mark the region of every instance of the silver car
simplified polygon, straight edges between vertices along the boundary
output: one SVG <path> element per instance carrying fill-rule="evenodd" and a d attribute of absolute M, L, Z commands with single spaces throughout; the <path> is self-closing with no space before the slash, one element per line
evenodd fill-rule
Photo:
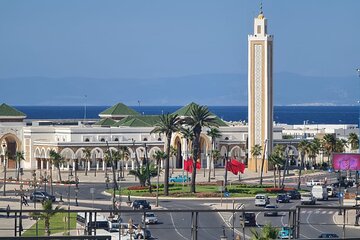
<path fill-rule="evenodd" d="M 148 213 L 144 213 L 146 214 L 142 216 L 142 222 L 146 224 L 156 224 L 158 223 L 158 219 L 156 215 L 152 212 L 146 212 Z"/>

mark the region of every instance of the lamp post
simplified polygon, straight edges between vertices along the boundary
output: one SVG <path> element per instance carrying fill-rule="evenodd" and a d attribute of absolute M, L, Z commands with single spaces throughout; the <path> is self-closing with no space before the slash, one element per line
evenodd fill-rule
<path fill-rule="evenodd" d="M 23 185 L 21 182 L 20 187 L 20 189 L 18 190 L 15 189 L 15 194 L 18 196 L 20 196 L 20 207 L 19 224 L 19 235 L 20 237 L 23 229 L 22 226 L 22 210 L 23 204 L 25 204 L 26 203 L 25 198 L 25 193 L 28 191 L 23 189 Z"/>
<path fill-rule="evenodd" d="M 356 174 L 356 198 L 355 196 L 356 200 L 356 206 L 358 203 L 358 197 L 359 191 L 358 193 L 359 185 L 359 172 L 357 169 Z M 360 153 L 360 140 L 359 142 L 360 138 L 360 101 L 358 101 L 359 107 L 359 123 L 358 127 L 359 131 L 358 139 L 359 155 Z M 358 74 L 359 80 L 360 78 L 360 68 L 356 69 L 356 70 Z M 360 89 L 360 83 L 359 81 L 359 85 L 358 92 Z"/>
<path fill-rule="evenodd" d="M 225 233 L 225 228 L 223 225 L 222 230 L 222 236 L 220 236 L 220 240 L 227 240 L 228 239 Z"/>
<path fill-rule="evenodd" d="M 3 158 L 4 170 L 3 189 L 3 196 L 6 196 L 6 178 L 7 168 L 6 170 L 7 166 L 7 162 L 6 160 L 7 154 L 7 146 L 5 142 L 4 142 L 2 146 L 3 148 L 3 152 L 4 160 Z"/>

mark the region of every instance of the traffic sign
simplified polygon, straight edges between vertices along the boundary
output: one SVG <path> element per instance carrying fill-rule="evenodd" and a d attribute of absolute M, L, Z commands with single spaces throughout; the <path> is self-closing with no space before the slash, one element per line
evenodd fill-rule
<path fill-rule="evenodd" d="M 224 192 L 224 197 L 229 197 L 230 195 L 230 193 L 228 192 Z"/>

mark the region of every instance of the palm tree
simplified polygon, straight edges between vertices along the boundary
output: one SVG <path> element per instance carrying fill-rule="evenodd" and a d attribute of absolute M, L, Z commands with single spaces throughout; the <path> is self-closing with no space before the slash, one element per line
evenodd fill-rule
<path fill-rule="evenodd" d="M 161 160 L 166 159 L 166 153 L 162 151 L 156 151 L 154 155 L 153 154 L 153 158 L 155 158 L 157 163 L 156 165 L 157 165 L 157 187 L 156 204 L 156 208 L 158 205 L 159 188 L 159 184 L 160 168 L 160 164 Z"/>
<path fill-rule="evenodd" d="M 17 168 L 16 172 L 17 174 L 16 178 L 18 182 L 19 181 L 19 177 L 20 171 L 21 161 L 24 160 L 25 160 L 24 155 L 24 153 L 19 151 L 16 151 L 15 155 L 16 165 L 16 170 Z"/>
<path fill-rule="evenodd" d="M 278 171 L 278 167 L 282 160 L 281 159 L 278 154 L 277 154 L 273 152 L 269 155 L 268 160 L 271 165 L 273 165 L 274 182 L 274 188 L 278 187 L 277 186 L 276 173 Z M 279 184 L 280 186 L 280 181 Z"/>
<path fill-rule="evenodd" d="M 60 206 L 56 206 L 54 210 L 53 208 L 53 204 L 51 200 L 45 200 L 42 204 L 43 212 L 30 213 L 32 217 L 36 219 L 37 222 L 40 218 L 40 220 L 44 220 L 45 230 L 46 235 L 49 236 L 50 236 L 51 233 L 50 228 L 50 219 L 55 215 L 57 211 L 61 210 Z"/>
<path fill-rule="evenodd" d="M 126 146 L 120 146 L 118 150 L 120 155 L 121 163 L 121 175 L 122 173 L 121 177 L 124 178 L 124 162 L 125 158 L 128 158 L 130 154 L 129 148 Z"/>
<path fill-rule="evenodd" d="M 305 155 L 309 153 L 310 143 L 306 140 L 302 140 L 298 145 L 298 150 L 300 153 L 300 165 L 298 175 L 298 185 L 297 187 L 300 191 L 301 178 L 301 174 L 303 166 L 304 168 L 304 163 Z"/>
<path fill-rule="evenodd" d="M 159 120 L 160 121 L 155 124 L 155 128 L 150 132 L 153 133 L 163 133 L 165 134 L 167 139 L 166 152 L 165 170 L 164 179 L 164 196 L 168 196 L 169 192 L 169 188 L 168 184 L 169 180 L 169 166 L 171 139 L 173 133 L 179 131 L 182 123 L 182 121 L 178 115 L 176 113 L 175 115 L 169 114 L 165 114 L 161 115 Z"/>
<path fill-rule="evenodd" d="M 192 128 L 192 130 L 194 134 L 194 139 L 192 143 L 193 157 L 194 159 L 193 164 L 193 168 L 191 180 L 191 192 L 194 193 L 196 192 L 195 186 L 196 180 L 196 166 L 197 160 L 200 156 L 200 136 L 202 129 L 202 127 L 217 127 L 218 125 L 216 119 L 211 113 L 206 106 L 200 106 L 196 104 L 193 104 L 190 110 L 190 115 L 185 119 L 185 123 Z"/>
<path fill-rule="evenodd" d="M 321 148 L 321 142 L 318 138 L 314 138 L 312 142 L 310 142 L 309 150 L 308 155 L 308 156 L 311 161 L 311 166 L 313 166 L 316 162 L 316 158 L 319 153 L 319 152 Z"/>
<path fill-rule="evenodd" d="M 83 151 L 83 154 L 85 155 L 83 155 L 85 159 L 85 176 L 87 176 L 88 170 L 88 166 L 90 161 L 91 155 L 91 149 L 87 148 L 86 147 Z"/>
<path fill-rule="evenodd" d="M 355 133 L 350 133 L 348 139 L 348 143 L 350 144 L 351 150 L 351 151 L 358 150 L 359 148 L 359 139 L 357 134 Z"/>
<path fill-rule="evenodd" d="M 277 157 L 276 167 L 278 174 L 278 181 L 280 187 L 281 179 L 281 167 L 284 166 L 284 160 L 285 146 L 280 144 L 276 144 L 273 150 L 273 155 L 274 153 Z"/>
<path fill-rule="evenodd" d="M 330 166 L 330 158 L 331 154 L 335 151 L 336 143 L 336 139 L 334 135 L 335 134 L 325 134 L 322 140 L 322 145 L 324 150 L 327 155 L 328 159 L 328 166 Z"/>
<path fill-rule="evenodd" d="M 60 167 L 61 165 L 64 161 L 63 157 L 60 154 L 53 150 L 50 151 L 50 156 L 51 162 L 55 167 L 56 169 L 57 167 L 58 172 L 58 176 L 60 183 L 62 182 L 61 173 Z"/>
<path fill-rule="evenodd" d="M 345 152 L 345 148 L 347 147 L 347 141 L 344 139 L 336 139 L 335 150 L 335 152 L 339 152 L 340 153 Z"/>
<path fill-rule="evenodd" d="M 186 161 L 188 158 L 188 152 L 189 142 L 192 142 L 194 137 L 193 130 L 192 132 L 191 128 L 187 127 L 182 127 L 180 130 L 180 131 L 183 136 L 183 137 L 186 141 Z M 188 180 L 188 171 L 186 171 L 186 177 Z M 183 170 L 183 176 L 184 174 L 184 164 L 182 168 Z"/>
<path fill-rule="evenodd" d="M 276 239 L 278 238 L 279 230 L 275 227 L 274 227 L 269 223 L 264 226 L 263 226 L 261 231 L 260 233 L 255 230 L 256 229 L 251 229 L 251 233 L 253 234 L 251 240 L 265 240 Z"/>
<path fill-rule="evenodd" d="M 134 170 L 130 170 L 128 174 L 129 175 L 131 175 L 136 176 L 139 181 L 140 185 L 140 186 L 145 187 L 146 185 L 146 183 L 149 177 L 151 178 L 157 176 L 158 171 L 156 166 L 154 164 L 150 164 L 148 169 L 146 166 L 142 165 L 141 167 L 137 168 Z"/>
<path fill-rule="evenodd" d="M 211 138 L 212 145 L 211 156 L 214 149 L 215 151 L 215 144 L 216 138 L 218 138 L 222 136 L 218 128 L 211 128 L 207 131 L 207 135 Z M 210 162 L 208 177 L 208 182 L 210 182 L 211 168 L 214 162 L 212 156 L 210 158 L 212 162 Z M 214 168 L 214 173 L 215 171 L 215 166 Z"/>
<path fill-rule="evenodd" d="M 258 172 L 258 167 L 257 165 L 258 161 L 258 157 L 262 154 L 262 150 L 263 150 L 261 145 L 257 144 L 255 144 L 252 148 L 250 152 L 251 152 L 252 156 L 255 157 L 255 172 Z"/>

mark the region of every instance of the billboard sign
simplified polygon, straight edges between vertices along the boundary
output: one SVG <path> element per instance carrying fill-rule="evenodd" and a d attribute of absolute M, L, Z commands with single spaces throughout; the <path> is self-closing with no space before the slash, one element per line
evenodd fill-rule
<path fill-rule="evenodd" d="M 333 169 L 336 170 L 341 170 L 345 171 L 350 170 L 360 170 L 360 154 L 356 154 L 338 153 L 334 153 L 332 159 L 333 165 Z"/>

